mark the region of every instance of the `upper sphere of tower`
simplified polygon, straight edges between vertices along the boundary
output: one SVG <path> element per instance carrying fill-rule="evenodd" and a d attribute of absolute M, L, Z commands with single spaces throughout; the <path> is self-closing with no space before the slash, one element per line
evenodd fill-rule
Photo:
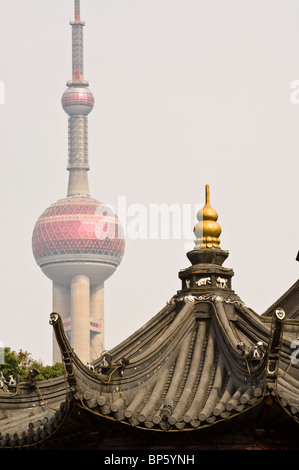
<path fill-rule="evenodd" d="M 82 115 L 86 116 L 92 111 L 94 104 L 94 97 L 91 91 L 86 86 L 71 86 L 65 90 L 62 96 L 61 102 L 64 110 L 69 116 L 76 115 Z"/>
<path fill-rule="evenodd" d="M 47 208 L 39 218 L 33 231 L 32 242 L 33 253 L 37 263 L 48 277 L 57 282 L 66 282 L 69 274 L 73 276 L 76 270 L 96 279 L 105 280 L 112 274 L 120 263 L 124 253 L 125 243 L 123 230 L 116 215 L 111 207 L 87 196 L 74 196 L 61 199 Z"/>

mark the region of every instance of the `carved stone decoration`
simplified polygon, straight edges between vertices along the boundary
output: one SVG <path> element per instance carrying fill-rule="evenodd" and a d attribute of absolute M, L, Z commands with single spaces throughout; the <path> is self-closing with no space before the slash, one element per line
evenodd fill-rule
<path fill-rule="evenodd" d="M 189 296 L 185 296 L 184 299 L 186 302 L 193 302 L 195 301 L 195 297 L 191 295 L 187 295 Z"/>
<path fill-rule="evenodd" d="M 197 285 L 200 286 L 204 285 L 211 284 L 211 278 L 209 277 L 205 277 L 207 278 L 202 278 L 197 281 L 196 282 Z"/>
<path fill-rule="evenodd" d="M 18 379 L 13 377 L 12 375 L 9 375 L 9 379 L 7 380 L 4 375 L 3 372 L 1 372 L 0 377 L 0 390 L 6 392 L 11 391 L 11 390 L 16 388 L 18 383 Z"/>
<path fill-rule="evenodd" d="M 219 277 L 216 279 L 217 285 L 218 287 L 223 288 L 227 288 L 227 279 L 226 279 Z"/>
<path fill-rule="evenodd" d="M 253 359 L 254 360 L 259 360 L 263 358 L 265 353 L 266 348 L 265 347 L 263 343 L 263 342 L 260 341 L 250 347 L 249 350 L 249 357 Z"/>
<path fill-rule="evenodd" d="M 1 371 L 0 378 L 0 389 L 3 390 L 7 382 L 2 372 Z"/>

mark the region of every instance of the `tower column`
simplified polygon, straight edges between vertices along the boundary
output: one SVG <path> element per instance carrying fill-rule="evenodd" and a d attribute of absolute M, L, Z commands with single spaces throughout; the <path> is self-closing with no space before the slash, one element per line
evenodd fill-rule
<path fill-rule="evenodd" d="M 72 75 L 73 81 L 83 81 L 83 28 L 84 24 L 80 19 L 70 24 L 73 26 L 72 29 Z"/>
<path fill-rule="evenodd" d="M 88 176 L 86 170 L 77 168 L 78 169 L 73 169 L 70 171 L 68 185 L 68 189 L 67 196 L 82 195 L 89 195 L 89 191 Z"/>
<path fill-rule="evenodd" d="M 90 282 L 88 277 L 84 275 L 77 275 L 72 278 L 71 285 L 71 344 L 80 360 L 85 364 L 90 361 Z"/>
<path fill-rule="evenodd" d="M 98 284 L 100 285 L 93 286 L 91 290 L 90 319 L 90 334 L 91 338 L 90 340 L 91 348 L 90 355 L 92 361 L 98 358 L 104 349 L 104 284 Z"/>
<path fill-rule="evenodd" d="M 53 282 L 52 301 L 52 306 L 53 312 L 59 313 L 61 317 L 64 325 L 66 321 L 70 316 L 70 308 L 69 310 L 70 302 L 70 289 L 67 287 L 60 284 L 56 282 Z M 53 360 L 53 365 L 57 362 L 62 362 L 61 354 L 53 331 L 53 354 L 52 352 Z"/>
<path fill-rule="evenodd" d="M 78 195 L 89 195 L 89 188 L 87 171 L 89 170 L 88 161 L 88 128 L 87 117 L 83 115 L 71 115 L 68 120 L 69 152 L 68 168 L 69 172 L 69 179 L 67 196 Z"/>

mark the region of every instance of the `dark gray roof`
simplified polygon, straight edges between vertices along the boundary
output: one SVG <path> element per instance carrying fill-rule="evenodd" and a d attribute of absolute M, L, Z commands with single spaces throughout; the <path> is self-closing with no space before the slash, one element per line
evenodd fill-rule
<path fill-rule="evenodd" d="M 287 318 L 292 319 L 299 319 L 299 304 L 298 300 L 299 296 L 299 280 L 297 280 L 291 287 L 272 304 L 262 315 L 268 316 L 272 316 L 277 308 L 283 308 L 286 314 Z"/>
<path fill-rule="evenodd" d="M 299 423 L 299 369 L 292 345 L 299 332 L 296 321 L 289 319 L 276 309 L 271 317 L 258 315 L 245 305 L 231 288 L 232 271 L 212 263 L 197 264 L 179 273 L 183 286 L 159 313 L 126 340 L 112 350 L 105 353 L 90 366 L 83 365 L 68 343 L 59 314 L 53 312 L 51 319 L 65 367 L 65 376 L 51 381 L 20 385 L 16 393 L 0 394 L 0 425 L 2 446 L 21 446 L 43 443 L 59 434 L 71 436 L 78 431 L 78 415 L 85 416 L 89 426 L 97 420 L 96 427 L 117 423 L 138 429 L 164 432 L 189 430 L 196 432 L 235 419 L 254 409 L 267 400 L 273 400 L 292 422 Z M 207 275 L 212 281 L 205 284 L 197 280 L 206 279 Z M 218 282 L 220 275 L 226 277 L 227 283 Z"/>

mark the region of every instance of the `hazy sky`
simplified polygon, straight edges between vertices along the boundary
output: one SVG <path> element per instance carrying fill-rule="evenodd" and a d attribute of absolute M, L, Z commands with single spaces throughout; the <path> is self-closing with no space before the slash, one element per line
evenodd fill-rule
<path fill-rule="evenodd" d="M 203 203 L 205 183 L 210 185 L 212 206 L 217 210 L 222 231 L 221 247 L 231 253 L 224 266 L 234 268 L 233 288 L 244 302 L 258 313 L 262 313 L 297 280 L 299 263 L 295 260 L 298 249 L 299 110 L 292 85 L 299 77 L 299 1 L 292 0 L 81 0 L 81 16 L 84 20 L 85 76 L 95 97 L 95 107 L 89 117 L 89 176 L 91 196 L 114 206 L 117 211 L 119 200 L 126 201 L 124 225 L 133 222 L 135 207 L 143 207 L 147 215 L 151 204 L 177 204 L 181 208 Z M 0 81 L 5 87 L 5 104 L 0 104 L 1 206 L 1 326 L 0 341 L 13 349 L 25 349 L 48 364 L 52 362 L 52 329 L 49 323 L 52 300 L 52 282 L 45 277 L 33 258 L 31 244 L 32 231 L 39 216 L 52 203 L 67 195 L 67 116 L 59 104 L 67 81 L 71 79 L 71 28 L 68 21 L 73 19 L 73 0 L 0 0 Z M 106 349 L 115 346 L 154 316 L 180 288 L 178 271 L 189 266 L 184 236 L 174 241 L 171 232 L 168 240 L 128 239 L 123 263 L 105 285 L 105 325 Z M 196 221 L 194 215 L 190 228 L 190 234 Z"/>

